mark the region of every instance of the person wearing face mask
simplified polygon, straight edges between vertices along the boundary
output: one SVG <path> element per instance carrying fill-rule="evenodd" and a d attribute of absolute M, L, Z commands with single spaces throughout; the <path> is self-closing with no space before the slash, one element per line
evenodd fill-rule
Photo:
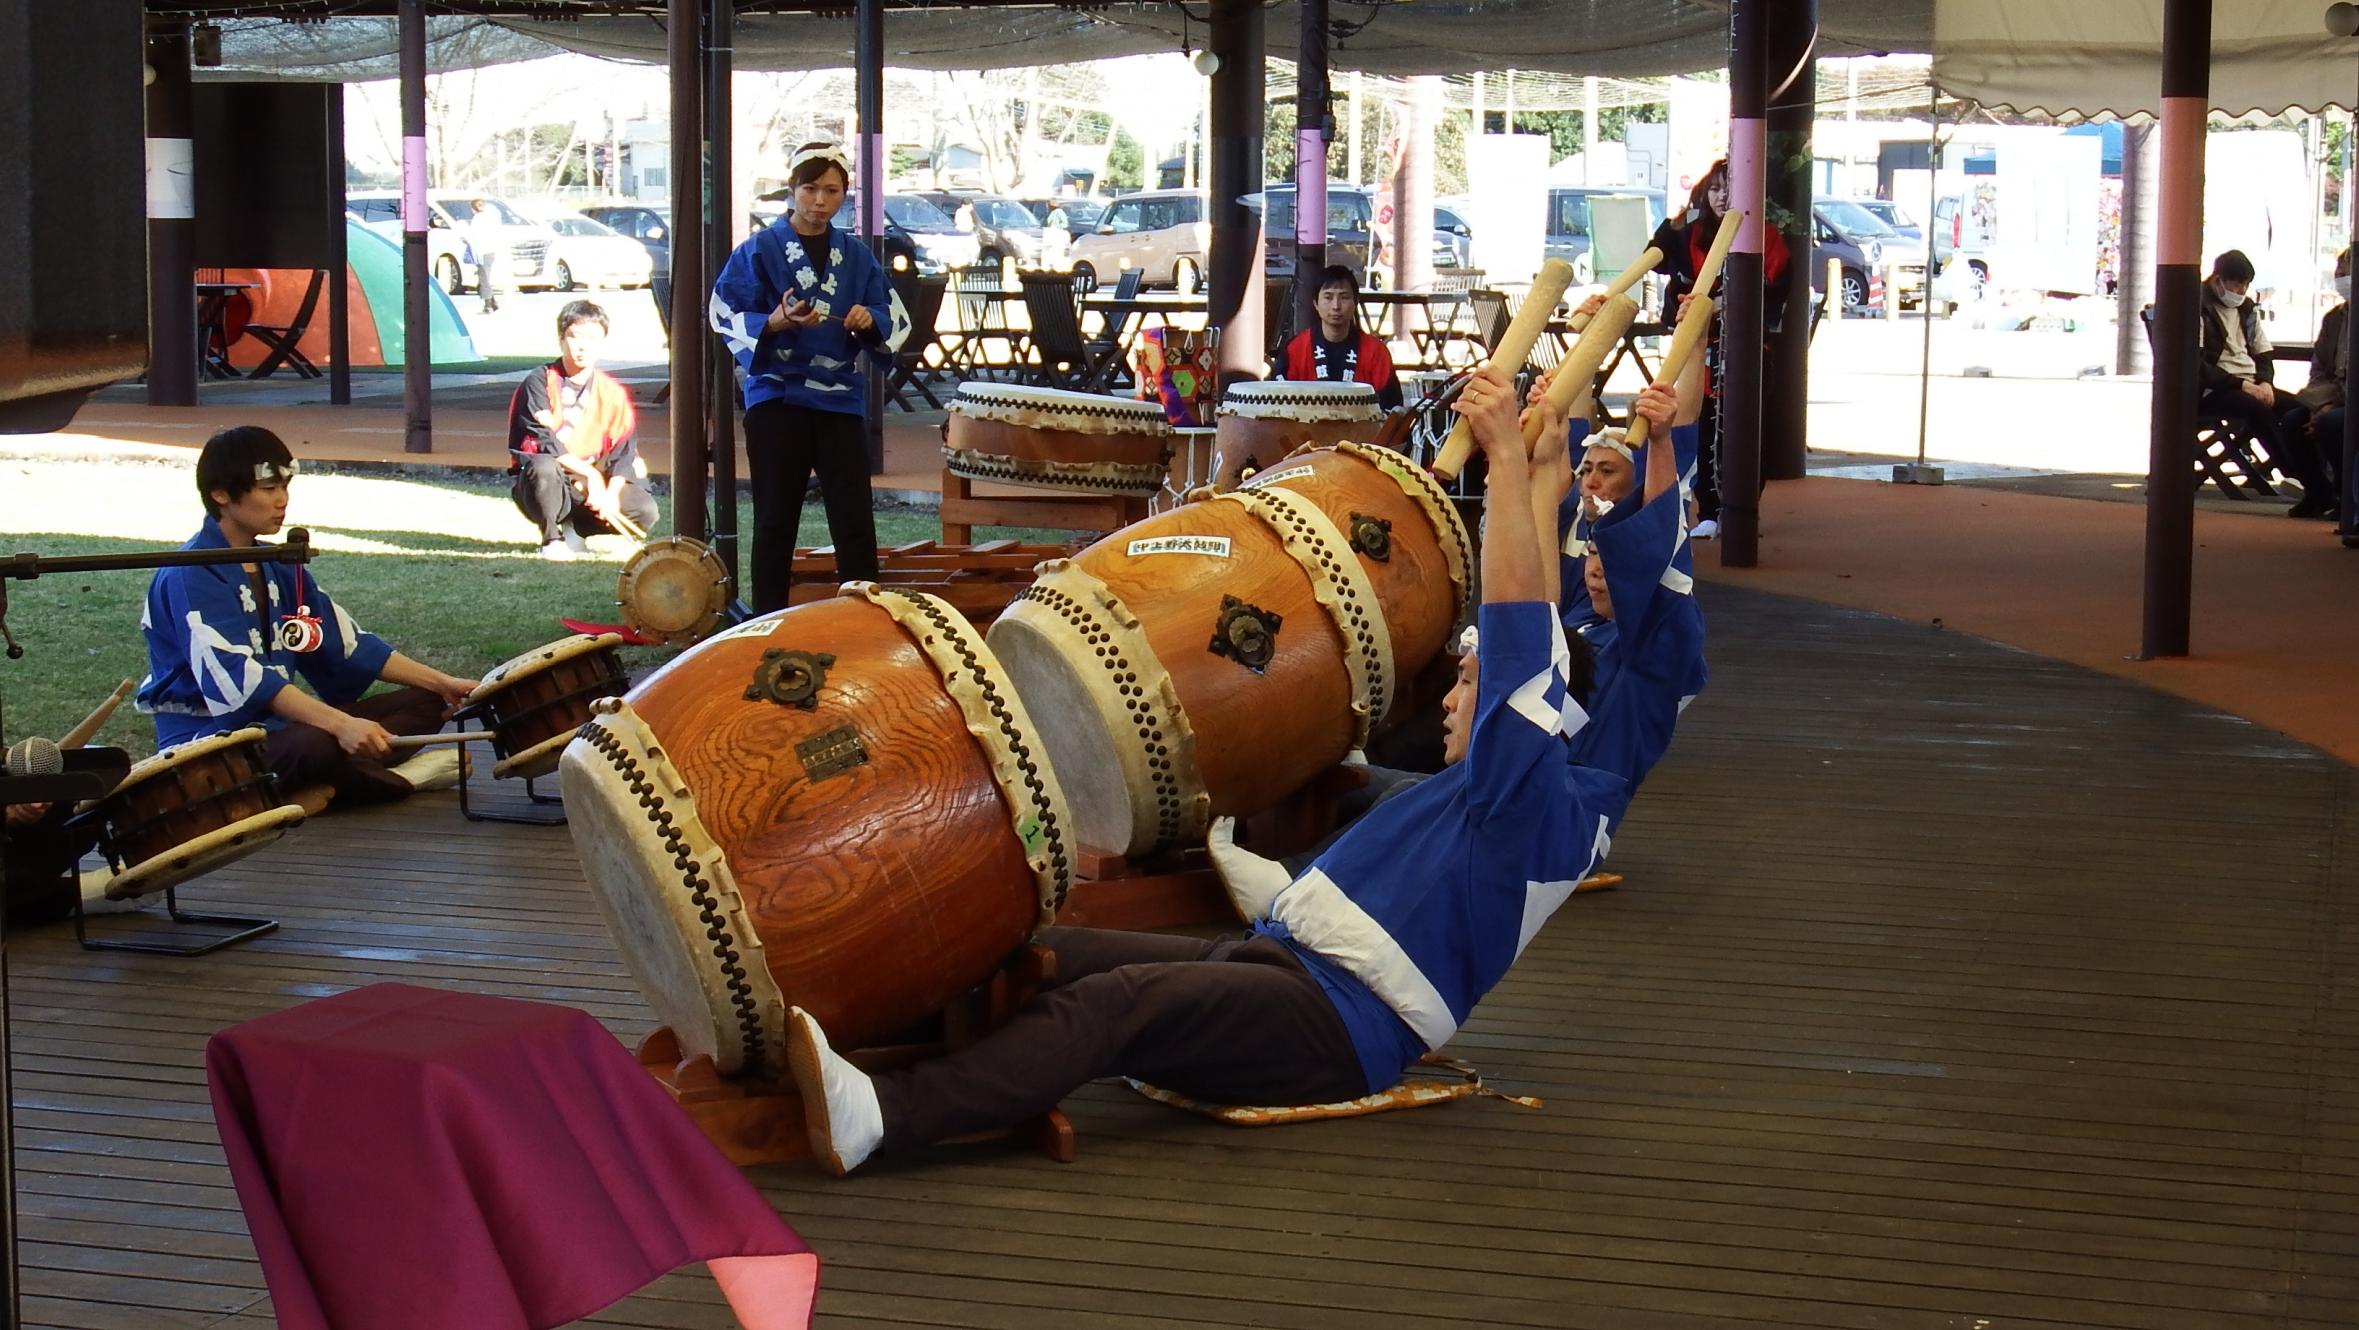
<path fill-rule="evenodd" d="M 2311 412 L 2311 439 L 2322 461 L 2341 460 L 2337 471 L 2344 483 L 2346 504 L 2352 480 L 2353 458 L 2344 455 L 2347 364 L 2347 324 L 2351 285 L 2352 251 L 2347 246 L 2338 257 L 2332 283 L 2341 302 L 2328 311 L 2322 320 L 2313 352 L 2309 380 L 2296 396 Z"/>
<path fill-rule="evenodd" d="M 2277 468 L 2300 483 L 2304 494 L 2288 516 L 2311 518 L 2331 516 L 2335 508 L 2331 488 L 2316 445 L 2307 428 L 2308 409 L 2295 394 L 2277 392 L 2273 384 L 2273 349 L 2248 294 L 2256 270 L 2241 250 L 2222 251 L 2204 284 L 2199 333 L 2200 411 L 2222 418 L 2259 441 Z"/>
<path fill-rule="evenodd" d="M 1674 322 L 1692 294 L 1698 273 L 1730 204 L 1729 166 L 1724 158 L 1713 165 L 1692 190 L 1688 210 L 1660 226 L 1649 243 L 1664 255 L 1654 270 L 1667 276 L 1662 305 L 1666 320 Z M 1721 356 L 1718 351 L 1718 317 L 1707 360 L 1708 377 L 1705 405 L 1699 424 L 1699 441 L 1693 491 L 1697 519 L 1690 533 L 1693 539 L 1711 539 L 1719 533 L 1720 496 L 1717 483 L 1717 453 Z M 1762 230 L 1766 331 L 1774 331 L 1791 275 L 1790 251 L 1784 235 L 1772 226 Z M 1721 296 L 1718 286 L 1708 295 Z"/>

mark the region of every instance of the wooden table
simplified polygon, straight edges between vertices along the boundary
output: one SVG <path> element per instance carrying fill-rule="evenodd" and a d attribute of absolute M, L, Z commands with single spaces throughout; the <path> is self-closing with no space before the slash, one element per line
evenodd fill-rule
<path fill-rule="evenodd" d="M 1395 311 L 1395 337 L 1409 337 L 1422 363 L 1436 364 L 1457 326 L 1459 312 L 1471 305 L 1466 291 L 1424 291 L 1362 290 L 1358 296 L 1362 327 L 1372 335 L 1383 337 L 1384 312 Z M 1414 307 L 1426 312 L 1422 327 L 1409 327 L 1404 311 Z"/>
<path fill-rule="evenodd" d="M 233 297 L 256 287 L 256 282 L 199 281 L 194 284 L 197 297 L 196 313 L 199 350 L 198 368 L 201 376 L 216 379 L 234 379 L 242 376 L 228 357 L 230 339 L 227 332 L 226 315 Z"/>

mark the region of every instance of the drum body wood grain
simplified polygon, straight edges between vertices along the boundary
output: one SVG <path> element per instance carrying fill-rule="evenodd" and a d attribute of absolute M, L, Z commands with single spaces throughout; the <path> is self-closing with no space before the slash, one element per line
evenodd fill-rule
<path fill-rule="evenodd" d="M 166 750 L 135 765 L 111 794 L 88 805 L 76 818 L 97 829 L 100 848 L 119 871 L 108 883 L 107 896 L 119 900 L 163 890 L 261 849 L 304 820 L 301 809 L 280 799 L 266 760 L 266 731 L 256 727 L 200 739 Z"/>
<path fill-rule="evenodd" d="M 507 661 L 485 674 L 478 686 L 453 713 L 458 720 L 480 719 L 490 732 L 496 759 L 493 770 L 497 777 L 538 778 L 555 770 L 564 746 L 592 714 L 592 706 L 598 699 L 622 694 L 630 684 L 616 651 L 622 640 L 618 633 L 576 634 Z"/>
<path fill-rule="evenodd" d="M 1171 452 L 1171 430 L 1158 406 L 1130 399 L 1028 386 L 972 382 L 962 385 L 945 420 L 945 468 L 953 474 L 969 479 L 1085 493 L 1151 495 L 1163 488 Z"/>
<path fill-rule="evenodd" d="M 1214 488 L 1224 490 L 1236 488 L 1246 471 L 1265 469 L 1299 448 L 1349 442 L 1372 442 L 1385 426 L 1374 389 L 1361 383 L 1270 381 L 1232 384 L 1217 410 L 1215 443 L 1218 460 Z"/>
<path fill-rule="evenodd" d="M 564 756 L 562 781 L 583 865 L 628 963 L 687 1050 L 711 1053 L 723 1071 L 780 1072 L 780 1024 L 788 1005 L 809 1009 L 838 1044 L 854 1048 L 908 1028 L 982 980 L 1052 914 L 1070 874 L 1065 812 L 1024 712 L 975 631 L 940 600 L 857 584 L 843 596 L 768 615 L 707 639 L 610 704 Z"/>

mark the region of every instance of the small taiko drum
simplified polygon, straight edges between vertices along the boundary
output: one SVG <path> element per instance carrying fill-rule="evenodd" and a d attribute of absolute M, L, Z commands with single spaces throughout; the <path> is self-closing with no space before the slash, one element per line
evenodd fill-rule
<path fill-rule="evenodd" d="M 626 963 L 687 1053 L 708 1053 L 722 1072 L 778 1077 L 784 1070 L 782 1026 L 789 1005 L 808 1009 L 839 1046 L 861 1046 L 907 1029 L 985 979 L 1060 906 L 1075 862 L 1070 814 L 1029 712 L 979 633 L 941 599 L 857 582 L 840 595 L 752 620 L 711 637 L 654 673 L 624 698 L 607 702 L 563 756 L 560 778 L 581 863 Z"/>
<path fill-rule="evenodd" d="M 163 751 L 133 766 L 114 790 L 76 813 L 76 823 L 97 827 L 99 846 L 117 870 L 104 889 L 109 899 L 128 899 L 161 891 L 260 850 L 304 821 L 303 808 L 282 800 L 266 761 L 266 730 L 252 727 L 198 739 Z"/>
<path fill-rule="evenodd" d="M 726 614 L 728 603 L 728 572 L 717 554 L 701 542 L 681 535 L 647 542 L 626 560 L 618 577 L 616 598 L 624 623 L 642 637 L 665 643 L 692 643 L 719 627 Z"/>
<path fill-rule="evenodd" d="M 952 474 L 969 479 L 1081 492 L 1145 497 L 1160 492 L 1166 483 L 1173 433 L 1159 405 L 1131 399 L 1029 386 L 967 382 L 950 404 L 945 425 L 944 465 Z"/>
<path fill-rule="evenodd" d="M 591 717 L 594 701 L 626 692 L 630 683 L 616 650 L 623 641 L 617 633 L 576 634 L 515 657 L 488 672 L 452 715 L 459 720 L 478 719 L 490 733 L 495 777 L 534 779 L 554 771 L 567 742 Z"/>
<path fill-rule="evenodd" d="M 1243 381 L 1227 388 L 1217 412 L 1215 489 L 1232 490 L 1246 472 L 1268 466 L 1302 446 L 1347 442 L 1374 442 L 1385 422 L 1374 387 L 1356 382 L 1298 381 Z"/>
<path fill-rule="evenodd" d="M 1216 815 L 1257 813 L 1297 790 L 1363 742 L 1399 696 L 1400 682 L 1438 651 L 1463 599 L 1465 534 L 1447 508 L 1404 497 L 1415 468 L 1355 456 L 1307 464 L 1300 490 L 1278 483 L 1210 494 L 1114 533 L 1070 560 L 1053 560 L 994 623 L 988 638 L 1036 716 L 1073 805 L 1078 839 L 1091 848 L 1136 855 L 1193 843 Z M 1364 544 L 1382 532 L 1384 560 L 1356 551 L 1348 523 L 1357 514 Z M 1396 648 L 1389 622 L 1409 624 L 1410 656 Z"/>

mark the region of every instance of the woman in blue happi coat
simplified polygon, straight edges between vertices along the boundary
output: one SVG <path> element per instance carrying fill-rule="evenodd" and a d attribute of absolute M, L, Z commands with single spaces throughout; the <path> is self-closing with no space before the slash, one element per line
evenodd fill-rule
<path fill-rule="evenodd" d="M 896 308 L 883 267 L 862 241 L 832 223 L 849 187 L 850 163 L 838 146 L 815 142 L 797 150 L 788 170 L 794 198 L 786 215 L 736 248 L 712 288 L 710 319 L 743 370 L 744 426 L 755 513 L 751 560 L 754 609 L 761 613 L 785 607 L 805 488 L 816 467 L 841 580 L 872 580 L 879 572 L 864 422 L 868 392 L 859 353 L 886 350 Z"/>

